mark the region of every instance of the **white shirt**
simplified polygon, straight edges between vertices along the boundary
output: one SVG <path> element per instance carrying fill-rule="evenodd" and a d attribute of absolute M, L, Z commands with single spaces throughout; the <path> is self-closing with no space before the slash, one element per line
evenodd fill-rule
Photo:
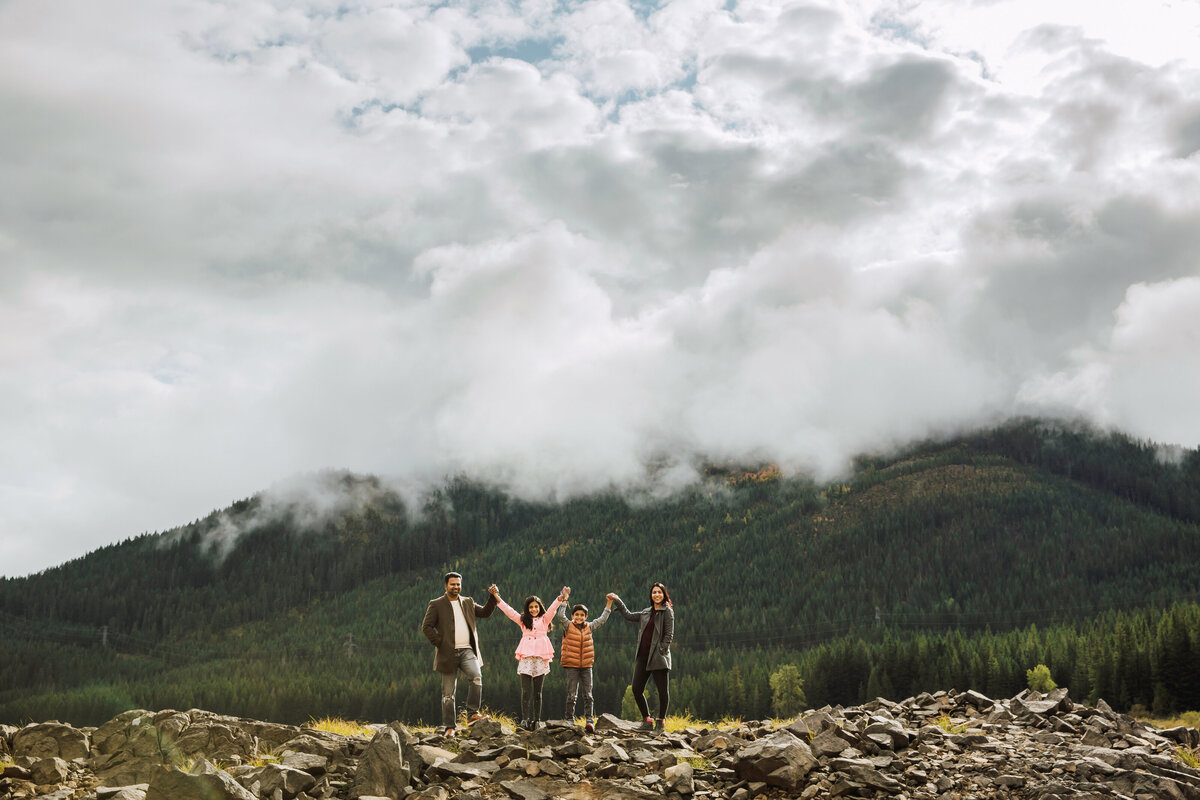
<path fill-rule="evenodd" d="M 468 648 L 471 646 L 470 641 L 470 633 L 460 597 L 455 600 L 451 600 L 451 604 L 454 615 L 454 645 L 455 649 Z"/>

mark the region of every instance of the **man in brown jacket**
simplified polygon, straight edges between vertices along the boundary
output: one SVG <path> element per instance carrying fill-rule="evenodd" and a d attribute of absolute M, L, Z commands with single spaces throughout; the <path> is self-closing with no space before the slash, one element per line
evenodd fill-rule
<path fill-rule="evenodd" d="M 480 712 L 482 694 L 482 660 L 476 632 L 476 619 L 490 616 L 496 607 L 496 597 L 490 593 L 487 603 L 478 608 L 470 596 L 461 597 L 462 577 L 457 571 L 444 575 L 445 594 L 429 602 L 422 626 L 422 632 L 435 647 L 434 670 L 442 675 L 442 728 L 446 736 L 454 736 L 456 720 L 455 696 L 459 671 L 470 682 L 467 696 L 468 724 L 485 717 Z"/>

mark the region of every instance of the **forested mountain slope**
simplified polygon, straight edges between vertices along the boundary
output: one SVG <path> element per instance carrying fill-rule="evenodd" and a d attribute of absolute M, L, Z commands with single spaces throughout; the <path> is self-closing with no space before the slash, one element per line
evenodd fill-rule
<path fill-rule="evenodd" d="M 811 703 L 861 701 L 867 694 L 968 687 L 1009 695 L 1023 684 L 1024 669 L 1044 661 L 1077 697 L 1100 693 L 1113 703 L 1200 706 L 1186 672 L 1171 666 L 1200 656 L 1195 570 L 1200 554 L 1200 457 L 1120 437 L 1033 421 L 1022 421 L 950 441 L 929 443 L 893 458 L 863 458 L 851 479 L 827 487 L 781 478 L 775 469 L 711 468 L 707 482 L 672 500 L 633 503 L 619 496 L 589 497 L 554 506 L 525 503 L 461 480 L 449 483 L 414 516 L 374 478 L 330 476 L 368 501 L 315 525 L 298 509 L 281 511 L 254 497 L 176 531 L 133 539 L 32 577 L 0 581 L 0 623 L 8 646 L 0 656 L 0 718 L 106 719 L 124 707 L 200 707 L 290 721 L 327 713 L 412 720 L 436 714 L 430 649 L 417 632 L 426 601 L 440 593 L 444 569 L 463 571 L 466 591 L 480 599 L 494 580 L 511 601 L 536 592 L 548 601 L 564 583 L 597 614 L 608 590 L 639 606 L 652 580 L 669 585 L 677 613 L 675 701 L 705 716 L 763 716 L 770 712 L 769 672 L 784 662 L 800 665 Z M 515 705 L 516 685 L 511 653 L 519 632 L 499 614 L 481 624 L 488 703 Z M 635 632 L 618 618 L 598 632 L 597 700 L 606 710 L 619 710 Z M 558 673 L 552 673 L 546 696 L 551 709 L 558 706 Z"/>

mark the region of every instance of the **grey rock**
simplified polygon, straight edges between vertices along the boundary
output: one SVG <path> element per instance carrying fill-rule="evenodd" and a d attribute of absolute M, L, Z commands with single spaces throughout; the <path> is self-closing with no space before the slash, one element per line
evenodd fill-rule
<path fill-rule="evenodd" d="M 488 780 L 500 768 L 493 762 L 458 763 L 451 761 L 439 760 L 428 768 L 426 774 L 434 779 L 441 780 L 451 777 L 455 777 L 464 780 Z"/>
<path fill-rule="evenodd" d="M 739 777 L 745 780 L 758 781 L 791 790 L 800 786 L 809 772 L 818 765 L 809 746 L 788 732 L 780 731 L 747 745 L 736 751 L 734 767 Z"/>
<path fill-rule="evenodd" d="M 284 750 L 279 764 L 283 766 L 304 771 L 315 776 L 323 775 L 328 769 L 329 761 L 328 757 L 306 753 L 302 753 L 290 750 Z"/>
<path fill-rule="evenodd" d="M 359 761 L 350 790 L 350 797 L 369 795 L 396 797 L 404 795 L 412 780 L 411 769 L 404 756 L 400 736 L 392 728 L 385 728 L 377 733 L 368 745 Z"/>
<path fill-rule="evenodd" d="M 895 779 L 885 775 L 877 769 L 871 761 L 839 758 L 829 761 L 829 768 L 845 774 L 851 781 L 868 786 L 872 788 L 892 792 L 897 791 L 904 785 Z"/>
<path fill-rule="evenodd" d="M 258 800 L 240 785 L 229 774 L 216 769 L 208 760 L 202 760 L 196 772 L 188 773 L 174 767 L 159 766 L 151 779 L 144 800 Z"/>
<path fill-rule="evenodd" d="M 108 786 L 97 786 L 93 791 L 96 793 L 98 800 L 109 800 L 124 792 L 140 792 L 143 797 L 148 788 L 148 784 L 137 784 L 135 785 L 110 787 Z M 125 798 L 119 798 L 119 800 L 125 800 Z"/>
<path fill-rule="evenodd" d="M 247 774 L 238 778 L 242 786 L 249 788 L 255 783 L 259 784 L 258 796 L 269 797 L 278 789 L 286 800 L 293 798 L 313 787 L 317 782 L 316 778 L 307 772 L 277 764 L 268 764 L 252 770 Z"/>
<path fill-rule="evenodd" d="M 826 730 L 815 736 L 809 744 L 812 751 L 819 759 L 840 754 L 849 748 L 850 744 L 839 734 L 831 730 Z"/>
<path fill-rule="evenodd" d="M 614 742 L 608 741 L 603 744 L 593 752 L 593 755 L 601 759 L 617 762 L 628 762 L 630 757 L 627 752 L 618 744 Z"/>
<path fill-rule="evenodd" d="M 556 757 L 563 758 L 576 758 L 593 752 L 595 748 L 580 740 L 574 740 L 553 748 L 553 752 Z"/>
<path fill-rule="evenodd" d="M 308 730 L 298 736 L 285 742 L 282 747 L 286 750 L 314 755 L 324 756 L 331 762 L 342 760 L 349 755 L 349 750 L 344 741 L 326 735 L 322 732 Z"/>
<path fill-rule="evenodd" d="M 90 742 L 87 734 L 71 726 L 58 723 L 44 723 L 29 725 L 15 732 L 12 737 L 12 754 L 17 757 L 44 758 L 57 757 L 67 761 L 88 756 L 90 751 Z"/>
<path fill-rule="evenodd" d="M 513 780 L 511 781 L 505 781 L 500 784 L 510 795 L 518 800 L 549 800 L 551 796 L 534 785 L 530 782 L 526 781 Z"/>
<path fill-rule="evenodd" d="M 699 737 L 692 741 L 692 747 L 698 752 L 706 752 L 716 750 L 726 750 L 735 749 L 743 744 L 743 740 L 726 731 L 716 731 Z"/>
<path fill-rule="evenodd" d="M 66 780 L 70 772 L 68 763 L 59 757 L 42 757 L 35 760 L 29 765 L 29 773 L 34 782 L 40 785 L 60 784 Z"/>
<path fill-rule="evenodd" d="M 407 795 L 407 800 L 449 800 L 450 796 L 448 789 L 440 785 L 435 784 L 427 787 L 421 790 Z"/>
<path fill-rule="evenodd" d="M 637 732 L 640 726 L 639 722 L 627 721 L 608 713 L 604 713 L 599 716 L 596 721 L 595 725 L 597 732 L 610 731 Z"/>
<path fill-rule="evenodd" d="M 145 800 L 148 788 L 148 784 L 140 784 L 134 786 L 122 787 L 109 795 L 101 795 L 97 794 L 98 800 Z"/>
<path fill-rule="evenodd" d="M 668 788 L 682 795 L 691 795 L 695 792 L 694 772 L 692 766 L 687 762 L 681 762 L 672 766 L 666 767 L 663 772 L 663 778 Z"/>

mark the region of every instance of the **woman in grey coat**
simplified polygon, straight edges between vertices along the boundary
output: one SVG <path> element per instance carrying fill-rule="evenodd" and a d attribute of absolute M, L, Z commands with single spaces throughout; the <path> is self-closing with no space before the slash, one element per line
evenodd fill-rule
<path fill-rule="evenodd" d="M 650 591 L 651 606 L 637 612 L 630 612 L 616 594 L 607 595 L 613 600 L 616 611 L 629 621 L 638 623 L 638 647 L 633 669 L 632 688 L 634 699 L 643 718 L 642 729 L 662 731 L 669 704 L 669 676 L 672 665 L 670 647 L 673 640 L 674 620 L 671 600 L 664 584 L 655 582 Z M 657 720 L 651 718 L 644 692 L 647 681 L 651 676 L 654 680 L 659 702 Z"/>

